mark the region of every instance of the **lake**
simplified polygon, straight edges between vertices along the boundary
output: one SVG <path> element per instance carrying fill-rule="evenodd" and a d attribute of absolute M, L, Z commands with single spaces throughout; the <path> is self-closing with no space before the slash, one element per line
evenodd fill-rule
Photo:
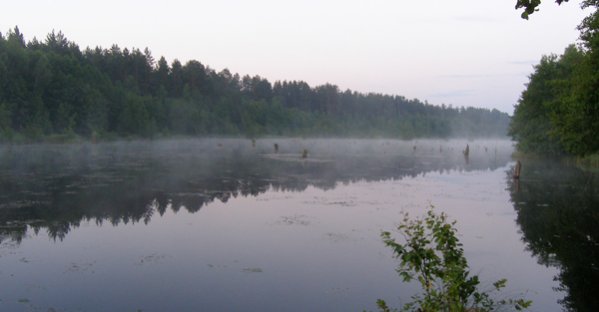
<path fill-rule="evenodd" d="M 599 311 L 599 175 L 547 160 L 524 160 L 520 182 L 511 179 L 513 143 L 506 140 L 397 140 L 299 139 L 217 139 L 114 142 L 94 144 L 0 146 L 0 311 L 352 311 L 375 310 L 378 298 L 397 308 L 419 290 L 417 285 L 403 283 L 395 271 L 398 263 L 379 238 L 382 230 L 392 231 L 402 219 L 402 211 L 419 217 L 432 205 L 456 221 L 472 273 L 479 275 L 484 290 L 501 277 L 508 279 L 508 286 L 497 298 L 523 296 L 533 301 L 532 311 Z M 467 159 L 462 152 L 468 144 L 470 152 Z"/>

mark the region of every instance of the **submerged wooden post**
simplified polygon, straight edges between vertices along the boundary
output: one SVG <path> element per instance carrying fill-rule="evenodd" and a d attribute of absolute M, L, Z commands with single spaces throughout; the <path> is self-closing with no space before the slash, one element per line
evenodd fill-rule
<path fill-rule="evenodd" d="M 469 163 L 469 146 L 467 143 L 465 150 L 463 150 L 463 154 L 466 165 L 470 164 Z"/>
<path fill-rule="evenodd" d="M 276 143 L 274 143 L 274 149 L 275 153 L 278 153 L 279 149 L 279 145 Z"/>
<path fill-rule="evenodd" d="M 513 178 L 517 180 L 519 179 L 521 170 L 521 162 L 518 160 L 514 169 Z"/>

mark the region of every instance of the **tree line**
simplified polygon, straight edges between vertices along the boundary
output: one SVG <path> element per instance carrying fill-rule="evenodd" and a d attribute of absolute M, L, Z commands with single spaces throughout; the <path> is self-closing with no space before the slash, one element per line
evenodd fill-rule
<path fill-rule="evenodd" d="M 399 96 L 341 90 L 336 85 L 328 84 L 313 87 L 302 81 L 277 81 L 273 83 L 259 76 L 240 76 L 225 69 L 218 72 L 194 59 L 182 64 L 177 58 L 169 64 L 163 56 L 156 61 L 149 49 L 121 48 L 117 45 L 82 49 L 75 43 L 68 40 L 62 32 L 51 31 L 44 40 L 33 39 L 28 42 L 16 26 L 4 35 L 0 33 L 0 139 L 6 141 L 22 139 L 32 140 L 59 135 L 69 135 L 87 137 L 117 137 L 126 136 L 147 137 L 177 135 L 201 136 L 206 135 L 315 135 L 413 137 L 484 136 L 503 136 L 507 134 L 509 115 L 495 110 L 467 107 L 437 106 L 415 99 Z"/>
<path fill-rule="evenodd" d="M 584 19 L 578 27 L 580 34 L 580 45 L 569 45 L 561 55 L 545 55 L 535 67 L 526 88 L 523 92 L 516 107 L 510 128 L 510 134 L 518 143 L 519 149 L 526 152 L 533 152 L 546 155 L 567 155 L 584 156 L 599 153 L 599 11 L 599 0 L 582 1 L 582 7 L 595 9 L 592 13 Z"/>

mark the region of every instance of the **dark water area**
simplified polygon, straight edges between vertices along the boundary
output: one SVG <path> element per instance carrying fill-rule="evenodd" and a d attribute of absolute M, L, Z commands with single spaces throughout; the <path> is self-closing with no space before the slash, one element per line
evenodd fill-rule
<path fill-rule="evenodd" d="M 508 180 L 511 191 L 511 200 L 517 213 L 517 222 L 522 230 L 522 239 L 539 264 L 558 268 L 559 272 L 554 279 L 560 284 L 556 288 L 566 293 L 565 297 L 559 300 L 564 309 L 576 311 L 599 311 L 599 239 L 599 174 L 568 167 L 556 161 L 538 161 L 528 160 L 523 163 L 527 169 L 520 181 Z"/>
<path fill-rule="evenodd" d="M 197 140 L 142 141 L 73 145 L 0 146 L 0 310 L 5 311 L 213 311 L 272 311 L 373 310 L 379 297 L 398 307 L 419 290 L 412 284 L 403 284 L 394 271 L 397 263 L 379 239 L 381 230 L 392 230 L 401 219 L 401 211 L 419 216 L 431 204 L 457 221 L 471 269 L 487 285 L 500 278 L 508 278 L 508 288 L 500 296 L 524 296 L 534 301 L 532 311 L 597 310 L 595 290 L 599 289 L 597 257 L 599 215 L 597 175 L 555 163 L 536 161 L 524 162 L 521 180 L 516 184 L 511 178 L 513 148 L 510 141 L 422 140 L 418 141 L 298 139 L 261 139 L 254 142 L 241 139 L 207 139 Z M 462 151 L 469 145 L 468 158 Z"/>

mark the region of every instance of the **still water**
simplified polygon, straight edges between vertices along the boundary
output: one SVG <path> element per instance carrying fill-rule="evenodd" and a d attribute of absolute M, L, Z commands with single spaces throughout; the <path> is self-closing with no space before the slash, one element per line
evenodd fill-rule
<path fill-rule="evenodd" d="M 395 270 L 397 263 L 381 242 L 380 231 L 395 229 L 404 211 L 418 217 L 431 205 L 456 220 L 472 273 L 479 275 L 485 288 L 499 278 L 508 278 L 508 287 L 498 298 L 523 296 L 534 301 L 532 311 L 599 311 L 599 192 L 598 175 L 544 160 L 524 161 L 521 181 L 515 184 L 511 178 L 513 146 L 510 141 L 434 141 L 291 139 L 262 139 L 255 142 L 241 139 L 204 139 L 65 145 L 0 146 L 0 311 L 351 311 L 374 310 L 379 297 L 397 308 L 419 290 L 416 286 L 402 283 Z M 470 152 L 467 159 L 462 152 L 468 143 Z M 307 158 L 300 156 L 306 148 Z"/>

